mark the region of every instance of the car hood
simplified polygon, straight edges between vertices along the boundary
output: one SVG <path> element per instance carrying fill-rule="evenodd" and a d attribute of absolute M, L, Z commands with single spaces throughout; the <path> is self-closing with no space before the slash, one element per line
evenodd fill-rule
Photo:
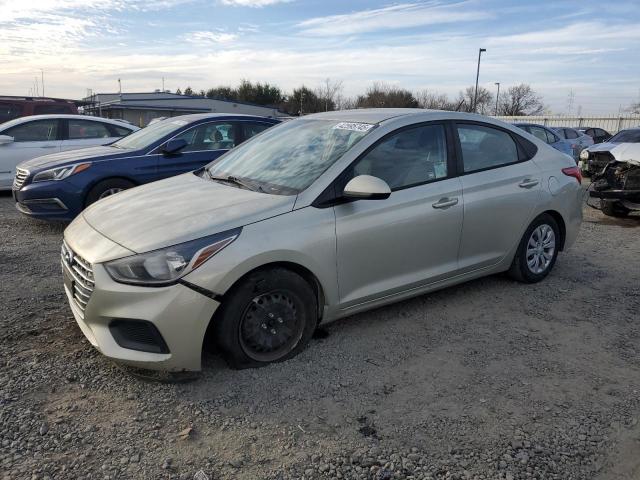
<path fill-rule="evenodd" d="M 605 142 L 604 143 L 596 144 L 593 145 L 588 147 L 588 151 L 591 152 L 608 152 L 612 151 L 612 149 L 619 145 L 621 145 L 617 143 Z"/>
<path fill-rule="evenodd" d="M 640 143 L 609 143 L 607 142 L 589 147 L 589 152 L 610 152 L 617 161 L 632 163 L 636 165 L 640 165 Z"/>
<path fill-rule="evenodd" d="M 108 146 L 97 146 L 95 147 L 83 148 L 75 150 L 60 152 L 37 157 L 20 163 L 17 167 L 33 171 L 45 167 L 49 168 L 82 161 L 92 161 L 130 156 L 132 151 Z"/>
<path fill-rule="evenodd" d="M 141 253 L 177 244 L 259 221 L 292 211 L 296 197 L 260 193 L 228 185 L 202 178 L 192 172 L 131 189 L 101 200 L 84 211 L 82 215 L 87 223 L 107 238 L 134 252 Z"/>

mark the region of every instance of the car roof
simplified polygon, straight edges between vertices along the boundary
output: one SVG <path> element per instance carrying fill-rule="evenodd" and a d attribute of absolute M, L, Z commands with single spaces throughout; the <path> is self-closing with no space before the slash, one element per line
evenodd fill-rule
<path fill-rule="evenodd" d="M 369 109 L 359 109 L 324 112 L 307 115 L 299 118 L 310 119 L 320 119 L 350 122 L 359 122 L 376 124 L 400 117 L 413 117 L 417 120 L 427 121 L 433 119 L 441 120 L 444 113 L 450 119 L 488 121 L 493 122 L 493 120 L 478 114 L 460 112 L 414 108 L 371 108 Z"/>
<path fill-rule="evenodd" d="M 0 124 L 0 128 L 4 129 L 8 127 L 12 127 L 24 123 L 35 120 L 60 119 L 79 119 L 93 121 L 98 121 L 124 127 L 129 127 L 137 130 L 139 127 L 126 122 L 115 119 L 111 119 L 78 114 L 44 114 L 40 115 L 33 115 L 16 118 Z"/>

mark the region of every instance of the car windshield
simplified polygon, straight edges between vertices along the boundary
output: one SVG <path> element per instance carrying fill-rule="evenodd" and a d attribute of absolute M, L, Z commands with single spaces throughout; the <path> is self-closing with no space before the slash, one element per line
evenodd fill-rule
<path fill-rule="evenodd" d="M 640 129 L 635 129 L 633 130 L 628 130 L 622 131 L 613 136 L 608 142 L 615 143 L 640 143 Z"/>
<path fill-rule="evenodd" d="M 111 144 L 113 147 L 125 149 L 139 149 L 147 147 L 174 131 L 188 124 L 187 121 L 176 119 L 168 119 L 148 126 L 117 141 Z"/>
<path fill-rule="evenodd" d="M 208 167 L 207 171 L 211 177 L 240 179 L 260 186 L 259 190 L 283 194 L 294 194 L 304 190 L 343 155 L 375 127 L 371 124 L 324 120 L 300 119 L 284 123 L 270 129 L 230 151 Z"/>

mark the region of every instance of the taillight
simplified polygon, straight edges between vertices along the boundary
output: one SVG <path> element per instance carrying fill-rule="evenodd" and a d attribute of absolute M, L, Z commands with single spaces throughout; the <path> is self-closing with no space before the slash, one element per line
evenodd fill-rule
<path fill-rule="evenodd" d="M 582 180 L 582 174 L 580 169 L 578 166 L 563 168 L 562 173 L 568 176 L 573 177 L 576 179 L 579 184 L 581 184 Z"/>

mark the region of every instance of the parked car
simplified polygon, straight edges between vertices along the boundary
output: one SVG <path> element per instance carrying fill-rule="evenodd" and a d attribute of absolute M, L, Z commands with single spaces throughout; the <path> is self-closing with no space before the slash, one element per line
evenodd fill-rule
<path fill-rule="evenodd" d="M 71 220 L 87 206 L 105 197 L 135 186 L 200 168 L 236 145 L 275 124 L 277 120 L 257 116 L 216 114 L 196 114 L 170 118 L 147 127 L 109 145 L 43 156 L 18 164 L 13 193 L 18 210 L 28 216 L 49 220 Z"/>
<path fill-rule="evenodd" d="M 640 143 L 640 128 L 633 128 L 631 129 L 622 130 L 612 137 L 607 142 L 594 145 L 583 150 L 580 156 L 579 166 L 586 175 L 592 175 L 602 172 L 605 167 L 611 162 L 625 157 L 625 153 L 630 144 L 636 144 Z"/>
<path fill-rule="evenodd" d="M 602 143 L 607 141 L 613 136 L 608 132 L 602 128 L 592 127 L 578 127 L 577 130 L 591 137 L 595 144 Z"/>
<path fill-rule="evenodd" d="M 553 131 L 559 135 L 563 139 L 567 141 L 571 145 L 573 156 L 577 163 L 579 156 L 583 149 L 595 144 L 592 138 L 584 133 L 572 128 L 566 127 L 553 127 Z"/>
<path fill-rule="evenodd" d="M 49 114 L 77 114 L 78 110 L 76 104 L 72 101 L 68 100 L 44 97 L 29 97 L 7 96 L 0 96 L 0 123 L 26 116 Z"/>
<path fill-rule="evenodd" d="M 607 164 L 601 172 L 594 175 L 590 196 L 600 198 L 600 210 L 607 216 L 624 217 L 634 211 L 640 211 L 640 142 L 626 143 L 612 150 L 615 159 Z M 640 128 L 637 133 L 640 138 Z"/>
<path fill-rule="evenodd" d="M 0 190 L 9 190 L 16 174 L 16 166 L 21 162 L 53 152 L 64 152 L 92 146 L 109 144 L 139 129 L 140 128 L 119 121 L 80 115 L 38 115 L 20 118 L 0 124 Z"/>
<path fill-rule="evenodd" d="M 557 133 L 546 127 L 541 125 L 524 123 L 516 123 L 515 126 L 524 130 L 557 150 L 570 156 L 573 158 L 573 152 L 571 144 L 559 137 Z"/>
<path fill-rule="evenodd" d="M 246 142 L 204 168 L 124 192 L 91 205 L 64 232 L 63 259 L 65 288 L 74 316 L 88 340 L 109 358 L 137 367 L 175 371 L 200 370 L 202 343 L 214 342 L 233 368 L 253 367 L 290 358 L 303 350 L 318 324 L 472 279 L 505 271 L 524 283 L 540 281 L 553 269 L 558 253 L 574 243 L 582 218 L 580 172 L 572 159 L 511 125 L 479 115 L 411 109 L 371 109 L 314 114 L 283 123 Z"/>

